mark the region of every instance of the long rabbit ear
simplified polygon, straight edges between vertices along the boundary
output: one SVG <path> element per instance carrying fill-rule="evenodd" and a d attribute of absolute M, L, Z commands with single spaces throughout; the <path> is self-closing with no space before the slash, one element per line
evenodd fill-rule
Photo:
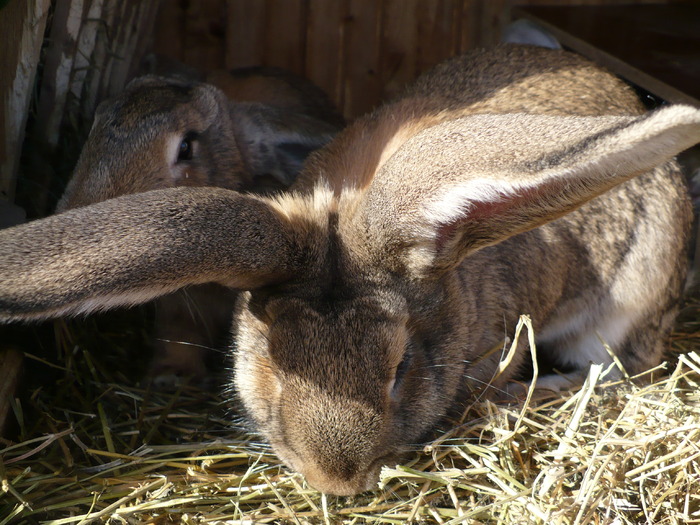
<path fill-rule="evenodd" d="M 258 103 L 233 103 L 231 111 L 235 126 L 236 138 L 244 161 L 254 177 L 271 176 L 285 188 L 290 186 L 296 178 L 307 156 L 313 151 L 327 144 L 341 128 L 337 124 L 308 115 L 290 110 Z"/>
<path fill-rule="evenodd" d="M 417 276 L 454 267 L 468 254 L 564 215 L 621 182 L 653 168 L 685 149 L 700 141 L 700 110 L 676 105 L 640 117 L 562 117 L 534 115 L 474 115 L 436 125 L 416 135 L 403 144 L 376 174 L 353 220 L 360 231 L 369 232 L 369 242 L 387 263 L 407 268 Z"/>
<path fill-rule="evenodd" d="M 293 238 L 288 221 L 263 199 L 245 196 L 229 190 L 210 188 L 175 188 L 125 196 L 0 231 L 0 320 L 48 318 L 66 314 L 84 313 L 120 306 L 141 303 L 191 284 L 214 282 L 241 289 L 249 289 L 284 280 L 296 270 L 292 266 L 298 255 L 292 248 Z"/>

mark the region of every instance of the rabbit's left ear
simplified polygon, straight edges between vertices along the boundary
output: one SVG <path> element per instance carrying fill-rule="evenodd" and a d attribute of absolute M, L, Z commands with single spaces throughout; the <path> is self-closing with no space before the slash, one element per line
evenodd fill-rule
<path fill-rule="evenodd" d="M 328 143 L 340 129 L 337 125 L 308 115 L 294 112 L 288 109 L 279 108 L 258 103 L 234 103 L 231 110 L 237 142 L 244 161 L 255 179 L 264 176 L 270 176 L 284 187 L 289 187 L 295 180 L 307 156 L 312 152 Z"/>
<path fill-rule="evenodd" d="M 43 319 L 80 314 L 143 303 L 187 286 L 213 282 L 237 289 L 252 289 L 282 282 L 304 271 L 301 254 L 307 249 L 296 242 L 295 224 L 282 213 L 275 202 L 216 187 L 179 187 L 128 195 L 75 209 L 0 231 L 0 321 Z"/>
<path fill-rule="evenodd" d="M 515 114 L 470 116 L 442 123 L 427 129 L 407 140 L 379 170 L 363 198 L 354 222 L 368 237 L 368 242 L 387 264 L 405 268 L 418 277 L 455 267 L 468 254 L 562 216 L 616 185 L 653 168 L 700 141 L 700 110 L 685 106 L 672 106 L 638 117 L 569 117 Z"/>

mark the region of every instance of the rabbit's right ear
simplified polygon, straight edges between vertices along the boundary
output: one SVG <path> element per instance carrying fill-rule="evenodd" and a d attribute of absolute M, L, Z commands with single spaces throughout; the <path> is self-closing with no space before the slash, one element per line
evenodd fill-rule
<path fill-rule="evenodd" d="M 235 127 L 236 140 L 244 162 L 254 177 L 271 176 L 284 187 L 289 187 L 294 181 L 308 155 L 328 143 L 340 129 L 337 125 L 306 114 L 291 112 L 287 109 L 256 103 L 233 103 L 231 112 Z"/>
<path fill-rule="evenodd" d="M 213 282 L 240 289 L 253 289 L 264 285 L 283 281 L 295 272 L 294 261 L 299 260 L 293 247 L 294 239 L 289 223 L 268 201 L 217 188 L 174 188 L 125 196 L 0 231 L 0 320 L 38 319 L 89 312 L 145 302 L 188 285 Z"/>
<path fill-rule="evenodd" d="M 672 106 L 642 116 L 634 117 L 572 117 L 516 114 L 468 116 L 433 126 L 408 139 L 379 170 L 372 181 L 353 220 L 354 231 L 366 237 L 377 259 L 418 276 L 434 275 L 454 267 L 469 254 L 562 216 L 618 184 L 662 164 L 678 153 L 700 141 L 700 110 L 686 106 Z"/>

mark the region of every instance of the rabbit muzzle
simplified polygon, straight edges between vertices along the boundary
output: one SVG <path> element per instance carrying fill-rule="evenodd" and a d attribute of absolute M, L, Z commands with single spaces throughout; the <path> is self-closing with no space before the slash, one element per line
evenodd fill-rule
<path fill-rule="evenodd" d="M 283 461 L 293 469 L 303 474 L 310 485 L 320 491 L 336 495 L 353 495 L 376 487 L 379 471 L 387 456 L 384 445 L 386 429 L 384 408 L 358 399 L 349 400 L 345 397 L 335 396 L 317 387 L 306 385 L 297 389 L 288 386 L 285 389 L 285 395 L 294 400 L 289 403 L 282 403 L 280 415 L 284 436 L 283 441 L 271 440 L 273 447 Z M 299 395 L 307 396 L 307 403 L 299 402 Z"/>

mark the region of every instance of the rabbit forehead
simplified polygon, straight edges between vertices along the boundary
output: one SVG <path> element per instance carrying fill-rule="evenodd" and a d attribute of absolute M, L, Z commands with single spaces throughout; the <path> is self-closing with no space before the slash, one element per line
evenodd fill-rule
<path fill-rule="evenodd" d="M 282 305 L 277 306 L 278 312 L 271 325 L 268 339 L 270 343 L 269 353 L 284 378 L 299 378 L 330 389 L 340 387 L 345 391 L 349 379 L 353 378 L 353 371 L 364 370 L 363 380 L 368 383 L 375 382 L 383 383 L 389 379 L 391 368 L 397 366 L 403 355 L 408 337 L 407 324 L 408 315 L 395 313 L 395 305 L 386 305 L 386 298 L 372 297 L 362 297 L 353 299 L 324 301 L 320 304 L 296 300 L 285 300 Z M 362 388 L 356 393 L 364 395 L 366 391 Z"/>
<path fill-rule="evenodd" d="M 95 126 L 107 127 L 112 133 L 156 132 L 162 128 L 202 131 L 217 114 L 217 99 L 214 88 L 209 88 L 204 85 L 187 86 L 164 84 L 147 84 L 127 91 L 101 105 L 95 115 Z"/>

